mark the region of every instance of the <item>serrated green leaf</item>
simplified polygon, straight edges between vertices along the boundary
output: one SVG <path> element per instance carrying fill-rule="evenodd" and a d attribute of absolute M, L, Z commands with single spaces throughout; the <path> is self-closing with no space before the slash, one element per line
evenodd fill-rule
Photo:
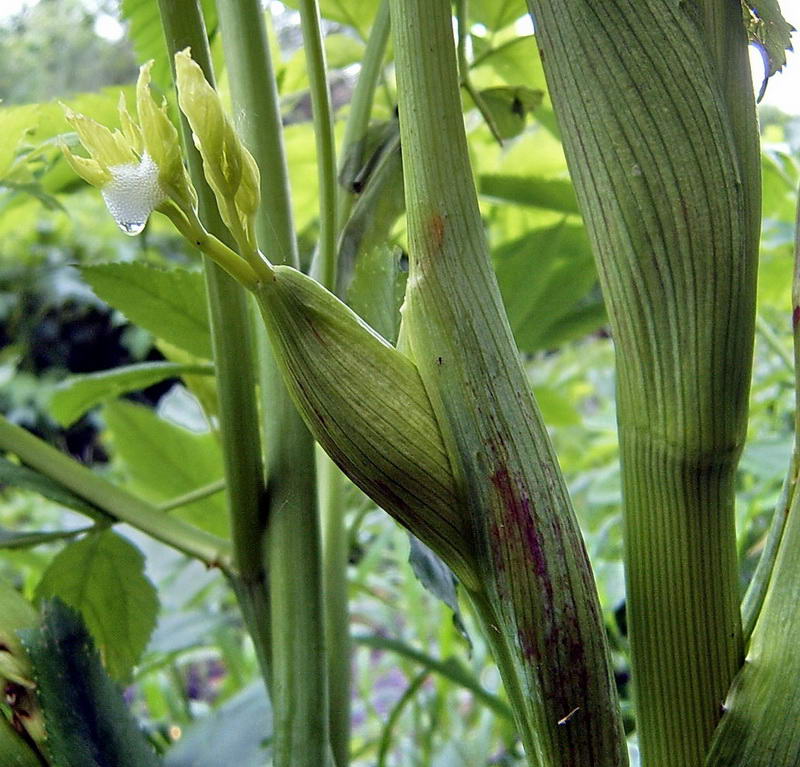
<path fill-rule="evenodd" d="M 536 120 L 550 133 L 557 138 L 559 131 L 548 92 L 543 68 L 537 49 L 536 38 L 532 35 L 514 38 L 493 48 L 488 48 L 474 59 L 470 74 L 473 85 L 480 89 L 502 86 L 516 87 L 521 85 L 542 92 L 543 100 L 536 112 Z"/>
<path fill-rule="evenodd" d="M 149 331 L 154 335 L 203 359 L 211 359 L 212 355 L 204 279 L 200 273 L 179 269 L 166 270 L 139 263 L 118 263 L 82 267 L 81 272 L 98 297 L 120 311 L 132 322 Z"/>
<path fill-rule="evenodd" d="M 149 408 L 118 400 L 105 406 L 103 413 L 116 457 L 122 462 L 131 487 L 153 503 L 165 502 L 223 477 L 222 458 L 218 441 L 211 433 L 197 434 L 161 419 Z M 216 535 L 225 536 L 228 530 L 225 494 L 215 494 L 169 512 Z"/>
<path fill-rule="evenodd" d="M 792 50 L 791 33 L 795 30 L 783 17 L 778 0 L 746 0 L 743 4 L 745 12 L 746 23 L 750 39 L 765 51 L 767 60 L 767 78 L 781 70 L 786 63 L 786 50 Z"/>
<path fill-rule="evenodd" d="M 159 767 L 161 762 L 126 707 L 119 687 L 106 675 L 91 636 L 82 622 L 79 614 L 56 599 L 45 603 L 42 610 L 43 619 L 39 628 L 26 632 L 23 641 L 33 664 L 38 693 L 44 711 L 48 737 L 47 744 L 53 765 L 60 767 Z"/>
<path fill-rule="evenodd" d="M 58 148 L 56 137 L 69 138 L 70 127 L 65 120 L 63 107 L 58 103 L 51 102 L 39 104 L 0 107 L 0 135 L 4 137 L 0 145 L 0 185 L 21 193 L 8 196 L 0 210 L 0 217 L 4 217 L 30 195 L 49 208 L 59 208 L 60 202 L 52 195 L 66 190 L 71 184 L 78 189 L 83 186 L 75 184 L 75 174 L 68 166 Z M 74 110 L 91 115 L 106 126 L 117 127 L 119 119 L 117 109 L 120 91 L 129 92 L 131 87 L 102 89 L 99 93 L 81 94 L 69 99 L 67 103 Z"/>
<path fill-rule="evenodd" d="M 54 418 L 63 426 L 68 427 L 94 406 L 132 391 L 137 391 L 170 378 L 186 375 L 213 375 L 213 365 L 188 365 L 165 362 L 153 362 L 115 368 L 111 370 L 72 376 L 59 383 L 50 401 L 50 411 Z"/>
<path fill-rule="evenodd" d="M 35 492 L 63 506 L 80 512 L 96 520 L 104 520 L 109 519 L 102 511 L 44 475 L 30 468 L 16 464 L 0 456 L 0 483 Z"/>
<path fill-rule="evenodd" d="M 144 573 L 144 558 L 137 548 L 113 531 L 107 530 L 90 534 L 64 548 L 51 562 L 37 587 L 37 599 L 44 600 L 57 597 L 81 613 L 105 661 L 109 674 L 119 680 L 126 680 L 145 648 L 155 626 L 158 610 L 158 599 L 155 589 Z"/>

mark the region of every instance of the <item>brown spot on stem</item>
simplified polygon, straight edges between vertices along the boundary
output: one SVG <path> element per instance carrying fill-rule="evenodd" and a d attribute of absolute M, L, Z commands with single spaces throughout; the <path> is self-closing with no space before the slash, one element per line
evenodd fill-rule
<path fill-rule="evenodd" d="M 440 250 L 443 243 L 445 231 L 445 224 L 443 216 L 435 212 L 429 219 L 427 223 L 427 233 L 431 248 L 431 250 L 435 252 Z"/>
<path fill-rule="evenodd" d="M 795 306 L 793 311 L 792 318 L 792 323 L 793 329 L 797 327 L 800 322 L 800 306 Z"/>

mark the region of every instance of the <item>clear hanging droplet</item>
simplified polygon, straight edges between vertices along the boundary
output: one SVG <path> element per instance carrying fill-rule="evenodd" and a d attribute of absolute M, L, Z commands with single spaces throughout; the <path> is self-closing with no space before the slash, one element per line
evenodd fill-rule
<path fill-rule="evenodd" d="M 134 236 L 142 232 L 152 211 L 167 198 L 158 180 L 158 168 L 153 160 L 145 152 L 140 162 L 108 167 L 113 179 L 102 188 L 101 193 L 109 211 L 121 230 L 129 236 Z"/>

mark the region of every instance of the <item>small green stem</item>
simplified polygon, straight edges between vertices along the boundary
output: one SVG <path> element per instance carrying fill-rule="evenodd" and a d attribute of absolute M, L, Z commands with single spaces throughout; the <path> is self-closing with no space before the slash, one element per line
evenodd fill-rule
<path fill-rule="evenodd" d="M 469 38 L 468 17 L 468 0 L 456 0 L 456 9 L 458 40 L 457 48 L 458 66 L 461 87 L 465 89 L 479 111 L 496 141 L 502 146 L 503 142 L 498 130 L 495 120 L 480 93 L 475 87 L 470 78 L 470 67 L 467 54 L 467 43 Z"/>
<path fill-rule="evenodd" d="M 317 450 L 317 468 L 318 490 L 323 549 L 323 572 L 326 652 L 328 661 L 328 685 L 330 716 L 330 739 L 337 767 L 346 767 L 350 757 L 351 679 L 351 648 L 348 603 L 348 581 L 347 574 L 349 550 L 349 542 L 345 520 L 344 478 L 340 471 L 327 455 Z"/>
<path fill-rule="evenodd" d="M 361 64 L 361 70 L 351 99 L 348 117 L 345 125 L 340 165 L 344 164 L 345 158 L 353 159 L 356 166 L 360 166 L 363 159 L 363 146 L 372 110 L 375 94 L 383 68 L 383 63 L 390 31 L 389 0 L 382 0 L 373 24 Z M 343 192 L 340 188 L 337 203 L 337 227 L 339 231 L 343 229 L 350 214 L 355 195 Z M 358 157 L 352 158 L 353 152 L 359 152 Z"/>
<path fill-rule="evenodd" d="M 163 214 L 169 218 L 183 237 L 202 252 L 243 286 L 249 289 L 253 288 L 259 283 L 259 278 L 251 265 L 231 248 L 206 230 L 195 216 L 191 221 L 175 204 L 169 204 L 160 209 Z"/>
<path fill-rule="evenodd" d="M 260 355 L 259 386 L 261 392 L 267 481 L 266 514 L 272 636 L 272 699 L 275 712 L 274 764 L 278 767 L 321 767 L 329 757 L 326 653 L 324 649 L 324 636 L 320 530 L 317 509 L 313 440 L 293 406 L 276 367 L 259 318 L 254 320 Z M 240 116 L 238 124 L 244 142 L 261 170 L 261 206 L 256 219 L 257 242 L 272 262 L 298 266 L 277 90 L 259 0 L 220 0 L 217 4 L 234 109 Z"/>
<path fill-rule="evenodd" d="M 309 81 L 316 142 L 319 183 L 320 221 L 320 237 L 312 275 L 327 287 L 335 285 L 337 245 L 336 215 L 337 207 L 337 187 L 333 117 L 327 78 L 327 72 L 317 0 L 302 0 L 299 4 L 304 45 Z"/>
<path fill-rule="evenodd" d="M 221 479 L 207 485 L 195 489 L 158 505 L 159 511 L 169 511 L 189 504 L 220 492 L 225 489 L 225 480 Z"/>
<path fill-rule="evenodd" d="M 265 680 L 269 681 L 269 663 L 271 642 L 267 582 L 264 560 L 265 520 L 263 499 L 265 494 L 256 390 L 255 365 L 251 333 L 251 321 L 247 294 L 214 263 L 207 261 L 205 270 L 219 401 L 219 416 L 234 554 L 239 576 L 233 584 L 255 646 Z M 214 78 L 202 11 L 198 0 L 158 0 L 168 49 L 172 55 L 188 46 L 209 83 L 213 86 Z M 241 283 L 251 287 L 249 273 L 255 274 L 249 264 L 238 255 L 230 256 L 235 251 L 221 242 L 229 236 L 217 208 L 214 195 L 205 180 L 201 158 L 193 144 L 187 120 L 182 119 L 183 136 L 191 177 L 197 191 L 201 218 L 210 234 L 207 238 L 199 237 L 193 242 L 201 249 L 211 249 L 211 256 L 223 254 L 249 277 Z"/>
<path fill-rule="evenodd" d="M 349 618 L 347 610 L 347 559 L 341 474 L 327 456 L 320 456 L 318 482 L 321 518 L 324 533 L 323 578 L 325 597 L 325 632 L 327 644 L 331 746 L 338 767 L 345 767 L 349 761 L 350 668 Z M 327 79 L 327 71 L 317 0 L 301 0 L 300 11 L 315 130 L 319 181 L 320 236 L 311 274 L 330 290 L 335 290 L 337 267 L 337 199 L 338 187 L 336 169 L 333 116 Z"/>
<path fill-rule="evenodd" d="M 393 733 L 396 724 L 406 707 L 414 698 L 418 691 L 429 675 L 429 671 L 425 670 L 417 674 L 417 675 L 407 687 L 391 711 L 384 727 L 379 747 L 377 761 L 377 767 L 386 767 L 389 750 L 391 747 Z"/>
<path fill-rule="evenodd" d="M 218 567 L 228 574 L 232 571 L 230 543 L 166 514 L 139 498 L 102 478 L 89 469 L 8 420 L 0 416 L 0 447 L 17 455 L 25 464 L 58 482 L 77 495 L 101 509 L 115 521 L 127 523 L 156 539 L 204 563 L 209 567 Z"/>

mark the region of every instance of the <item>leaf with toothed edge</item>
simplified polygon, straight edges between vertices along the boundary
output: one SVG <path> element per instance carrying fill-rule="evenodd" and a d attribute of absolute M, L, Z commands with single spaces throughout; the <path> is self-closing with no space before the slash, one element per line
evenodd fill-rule
<path fill-rule="evenodd" d="M 113 765 L 128 767 L 159 767 L 161 762 L 125 705 L 121 690 L 105 673 L 92 639 L 78 613 L 57 599 L 45 601 L 42 607 L 42 624 L 37 628 L 23 632 L 22 640 L 33 666 L 39 698 L 44 709 L 51 763 L 57 767 L 106 767 Z"/>
<path fill-rule="evenodd" d="M 111 530 L 92 533 L 66 547 L 54 558 L 45 572 L 37 588 L 37 598 L 42 599 L 58 597 L 82 614 L 103 655 L 108 672 L 116 679 L 125 680 L 143 652 L 155 625 L 158 609 L 158 599 L 155 589 L 144 573 L 144 558 L 135 546 Z"/>
<path fill-rule="evenodd" d="M 749 39 L 763 51 L 765 57 L 766 71 L 766 79 L 781 70 L 786 63 L 786 50 L 792 50 L 791 35 L 794 29 L 785 19 L 781 12 L 778 0 L 743 0 L 742 5 Z"/>

